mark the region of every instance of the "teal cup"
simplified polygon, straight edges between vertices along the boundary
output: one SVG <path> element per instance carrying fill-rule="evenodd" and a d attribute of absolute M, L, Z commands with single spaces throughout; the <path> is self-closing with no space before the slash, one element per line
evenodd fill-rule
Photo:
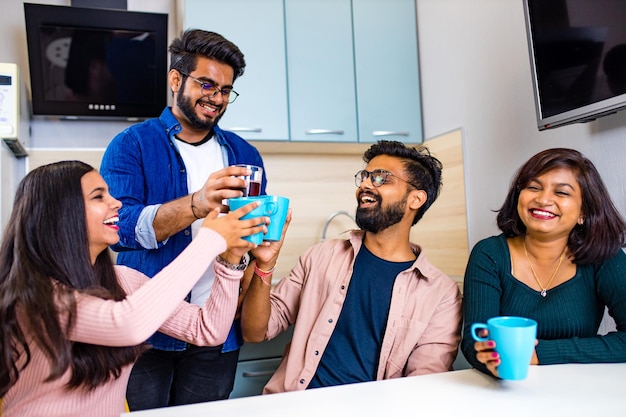
<path fill-rule="evenodd" d="M 521 380 L 527 377 L 529 366 L 535 346 L 537 326 L 537 322 L 531 319 L 519 317 L 507 316 L 489 318 L 486 324 L 482 323 L 474 323 L 471 327 L 471 333 L 474 339 L 482 342 L 490 340 L 494 340 L 496 344 L 495 350 L 500 355 L 501 363 L 497 368 L 498 374 L 500 378 L 508 380 Z M 478 337 L 477 330 L 486 329 L 489 333 L 487 337 Z"/>
<path fill-rule="evenodd" d="M 263 241 L 280 241 L 282 234 L 282 230 L 285 223 L 288 212 L 290 200 L 288 198 L 281 196 L 266 196 L 268 200 L 275 204 L 275 209 L 273 213 L 269 214 L 270 218 L 270 223 L 267 228 L 267 232 L 263 236 Z"/>
<path fill-rule="evenodd" d="M 277 204 L 268 197 L 270 196 L 258 196 L 254 197 L 241 197 L 229 199 L 229 206 L 231 211 L 242 207 L 255 201 L 262 202 L 259 206 L 241 218 L 242 219 L 248 219 L 266 216 L 272 216 L 276 211 Z M 257 233 L 242 238 L 258 245 L 262 243 L 264 236 L 263 232 Z"/>

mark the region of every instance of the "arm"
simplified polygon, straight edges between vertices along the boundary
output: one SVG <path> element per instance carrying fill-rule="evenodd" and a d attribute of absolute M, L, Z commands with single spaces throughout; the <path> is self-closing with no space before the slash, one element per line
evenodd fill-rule
<path fill-rule="evenodd" d="M 159 329 L 159 331 L 176 338 L 198 346 L 214 346 L 224 343 L 230 330 L 237 306 L 237 302 L 242 271 L 234 271 L 217 262 L 213 262 L 216 276 L 210 295 L 202 308 L 186 302 L 182 302 Z"/>
<path fill-rule="evenodd" d="M 155 245 L 154 238 L 147 231 L 137 232 L 137 226 L 143 211 L 147 206 L 146 180 L 143 167 L 141 144 L 131 129 L 127 129 L 115 137 L 106 148 L 100 167 L 100 172 L 107 183 L 111 194 L 123 203 L 119 211 L 119 230 L 120 242 L 113 246 L 114 250 L 126 250 L 143 249 L 142 242 L 151 245 Z M 142 234 L 146 236 L 138 236 L 137 233 Z M 153 250 L 156 247 L 148 247 Z M 150 223 L 149 218 L 146 224 Z"/>
<path fill-rule="evenodd" d="M 244 279 L 246 283 L 242 289 L 244 294 L 241 315 L 241 324 L 244 341 L 251 342 L 259 342 L 264 341 L 271 312 L 270 295 L 272 274 L 262 272 L 265 271 L 273 271 L 281 248 L 284 241 L 286 232 L 292 217 L 290 209 L 282 233 L 281 241 L 277 242 L 273 242 L 269 245 L 256 248 L 253 252 L 255 259 L 252 263 L 249 274 L 250 278 L 248 280 Z"/>
<path fill-rule="evenodd" d="M 154 277 L 122 301 L 106 300 L 77 292 L 77 307 L 76 322 L 68 336 L 71 340 L 110 346 L 125 346 L 137 344 L 146 340 L 173 312 L 198 279 L 202 276 L 215 256 L 222 253 L 229 258 L 229 263 L 234 258 L 240 259 L 243 254 L 255 246 L 241 237 L 262 231 L 265 225 L 257 226 L 261 218 L 238 220 L 259 205 L 252 203 L 219 218 L 217 210 L 212 211 L 204 221 L 198 235 L 178 257 Z M 139 272 L 128 268 L 119 270 L 137 280 L 144 276 Z M 117 278 L 122 280 L 127 278 L 123 276 Z M 236 296 L 233 301 L 236 307 Z M 239 271 L 237 278 L 242 275 Z"/>
<path fill-rule="evenodd" d="M 107 300 L 77 292 L 77 305 L 76 322 L 68 337 L 72 340 L 87 343 L 110 346 L 129 346 L 141 343 L 154 333 L 175 309 L 208 267 L 212 259 L 226 248 L 225 241 L 216 232 L 203 228 L 182 254 L 150 280 L 138 271 L 118 266 L 117 271 L 123 275 L 117 279 L 137 282 L 146 281 L 138 289 L 121 301 Z"/>
<path fill-rule="evenodd" d="M 222 205 L 222 199 L 241 196 L 239 189 L 243 188 L 243 180 L 233 176 L 246 174 L 245 168 L 229 167 L 216 172 L 209 177 L 200 191 L 171 200 L 175 196 L 179 196 L 187 190 L 178 185 L 173 173 L 158 171 L 154 164 L 161 162 L 151 160 L 158 157 L 149 153 L 157 150 L 143 148 L 137 130 L 127 129 L 113 139 L 104 154 L 100 170 L 113 195 L 123 203 L 120 213 L 120 243 L 114 246 L 115 250 L 128 249 L 157 249 L 154 245 L 181 231 L 199 218 L 204 218 L 210 210 L 219 207 L 221 212 L 228 212 L 227 207 Z M 146 208 L 156 209 L 156 213 L 147 215 L 143 213 Z M 193 194 L 195 215 L 191 209 L 191 200 Z M 144 164 L 145 159 L 153 163 L 149 166 Z M 164 190 L 159 189 L 165 183 L 168 188 Z M 167 163 L 167 158 L 163 158 L 163 163 Z M 141 230 L 136 230 L 139 225 Z"/>
<path fill-rule="evenodd" d="M 160 242 L 188 227 L 192 223 L 200 218 L 204 218 L 210 211 L 219 208 L 221 212 L 228 212 L 228 207 L 222 204 L 223 200 L 242 196 L 241 190 L 245 185 L 244 180 L 236 177 L 247 173 L 245 168 L 237 167 L 228 167 L 211 174 L 201 189 L 187 196 L 162 204 L 157 211 L 153 222 L 153 226 L 157 241 Z"/>
<path fill-rule="evenodd" d="M 463 306 L 464 318 L 464 324 L 461 350 L 467 361 L 475 368 L 485 373 L 490 373 L 485 365 L 479 361 L 476 356 L 475 342 L 470 331 L 471 324 L 479 322 L 485 323 L 488 318 L 500 315 L 500 298 L 502 294 L 501 279 L 499 274 L 500 266 L 500 261 L 499 253 L 494 244 L 490 244 L 494 239 L 479 242 L 472 251 L 469 259 L 464 278 Z"/>
<path fill-rule="evenodd" d="M 264 340 L 271 311 L 270 300 L 270 294 L 271 286 L 267 284 L 256 274 L 253 273 L 242 304 L 241 323 L 243 338 L 245 342 L 260 342 Z M 256 260 L 252 262 L 256 263 Z"/>

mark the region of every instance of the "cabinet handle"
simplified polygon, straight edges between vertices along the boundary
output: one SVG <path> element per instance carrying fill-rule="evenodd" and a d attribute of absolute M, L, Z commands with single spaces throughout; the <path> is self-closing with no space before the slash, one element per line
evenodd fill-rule
<path fill-rule="evenodd" d="M 309 130 L 305 130 L 305 134 L 309 135 L 330 134 L 334 134 L 343 135 L 345 131 L 341 130 L 323 129 L 307 129 Z"/>
<path fill-rule="evenodd" d="M 233 127 L 231 128 L 226 128 L 225 130 L 231 131 L 234 132 L 262 132 L 262 128 L 258 128 L 238 127 Z"/>
<path fill-rule="evenodd" d="M 409 132 L 405 131 L 374 131 L 373 130 L 372 135 L 376 137 L 385 136 L 409 136 L 410 134 Z"/>
<path fill-rule="evenodd" d="M 244 377 L 261 377 L 270 376 L 274 374 L 274 371 L 260 371 L 256 372 L 243 372 L 242 375 Z"/>

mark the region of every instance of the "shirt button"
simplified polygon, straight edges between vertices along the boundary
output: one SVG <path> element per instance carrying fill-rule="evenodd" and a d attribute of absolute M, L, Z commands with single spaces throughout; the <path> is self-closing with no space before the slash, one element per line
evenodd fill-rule
<path fill-rule="evenodd" d="M 314 355 L 317 355 L 315 356 L 319 355 L 319 351 L 315 350 L 317 351 L 314 351 Z"/>
<path fill-rule="evenodd" d="M 333 319 L 331 317 L 329 320 L 328 318 L 328 323 L 333 323 Z"/>
<path fill-rule="evenodd" d="M 305 380 L 304 379 L 300 379 L 299 382 L 300 384 L 304 384 L 305 382 Z"/>
<path fill-rule="evenodd" d="M 190 231 L 189 230 L 185 230 L 184 233 L 185 235 L 189 235 L 190 233 Z"/>
<path fill-rule="evenodd" d="M 345 285 L 342 285 L 341 288 L 341 290 L 345 290 Z"/>

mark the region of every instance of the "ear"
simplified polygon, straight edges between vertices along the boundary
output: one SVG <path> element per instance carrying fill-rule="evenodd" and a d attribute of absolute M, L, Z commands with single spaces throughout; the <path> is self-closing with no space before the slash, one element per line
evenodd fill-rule
<path fill-rule="evenodd" d="M 168 83 L 173 93 L 177 93 L 179 90 L 182 84 L 182 76 L 177 70 L 173 69 L 171 69 L 168 73 Z"/>
<path fill-rule="evenodd" d="M 408 201 L 409 207 L 414 210 L 418 210 L 427 200 L 427 193 L 423 190 L 414 190 L 409 194 Z"/>

